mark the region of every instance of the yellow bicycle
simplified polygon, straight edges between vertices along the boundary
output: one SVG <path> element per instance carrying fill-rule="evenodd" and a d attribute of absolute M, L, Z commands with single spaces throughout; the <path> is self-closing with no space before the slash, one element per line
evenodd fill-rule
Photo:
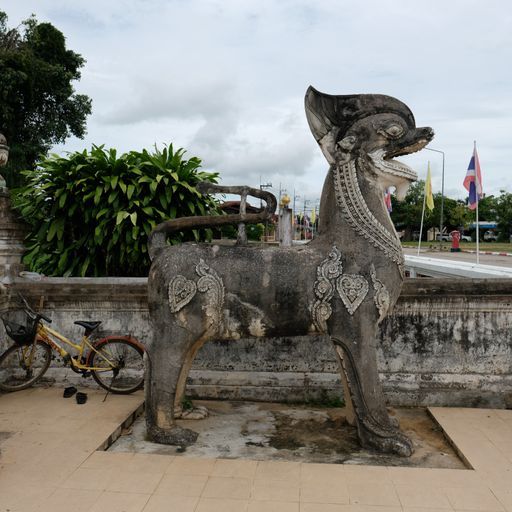
<path fill-rule="evenodd" d="M 56 351 L 74 372 L 87 376 L 92 376 L 99 385 L 110 392 L 120 394 L 128 394 L 142 388 L 144 383 L 144 367 L 143 363 L 144 347 L 139 341 L 130 336 L 108 336 L 92 341 L 89 336 L 100 326 L 101 321 L 75 321 L 74 323 L 86 329 L 80 343 L 75 343 L 42 322 L 51 323 L 51 319 L 40 313 L 36 313 L 29 305 L 25 299 L 21 297 L 24 304 L 24 311 L 27 318 L 26 325 L 20 325 L 2 317 L 7 334 L 16 343 L 0 354 L 0 391 L 15 391 L 28 388 L 40 380 L 49 368 L 52 357 L 52 350 Z M 58 341 L 71 347 L 76 354 L 72 355 Z"/>

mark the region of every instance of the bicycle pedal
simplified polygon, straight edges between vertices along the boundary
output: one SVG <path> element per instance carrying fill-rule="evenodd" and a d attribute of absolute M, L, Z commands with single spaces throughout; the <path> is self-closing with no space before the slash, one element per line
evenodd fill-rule
<path fill-rule="evenodd" d="M 84 371 L 82 374 L 82 378 L 87 378 L 91 376 L 91 372 L 89 371 Z"/>

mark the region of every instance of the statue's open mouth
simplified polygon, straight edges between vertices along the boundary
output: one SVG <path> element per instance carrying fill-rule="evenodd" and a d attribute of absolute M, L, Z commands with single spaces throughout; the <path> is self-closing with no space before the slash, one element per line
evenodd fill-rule
<path fill-rule="evenodd" d="M 414 181 L 418 179 L 417 173 L 411 168 L 402 162 L 391 158 L 384 149 L 379 149 L 369 153 L 376 170 L 401 180 Z M 410 154 L 408 153 L 400 153 L 403 154 Z"/>
<path fill-rule="evenodd" d="M 384 149 L 379 149 L 369 154 L 377 169 L 385 173 L 392 175 L 397 178 L 412 181 L 417 181 L 418 177 L 416 172 L 404 163 L 394 159 L 396 157 L 412 154 L 421 150 L 432 140 L 434 133 L 431 128 L 418 128 L 414 134 L 409 140 L 405 140 L 402 145 Z"/>

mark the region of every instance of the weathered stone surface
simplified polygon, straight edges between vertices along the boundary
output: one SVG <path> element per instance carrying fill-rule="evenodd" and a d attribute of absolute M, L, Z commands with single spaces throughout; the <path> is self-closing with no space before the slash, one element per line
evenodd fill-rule
<path fill-rule="evenodd" d="M 147 349 L 146 396 L 148 431 L 170 429 L 174 424 L 174 411 L 183 398 L 187 377 L 197 352 L 206 341 L 239 339 L 245 337 L 293 336 L 314 332 L 328 335 L 334 345 L 347 400 L 363 446 L 408 456 L 413 446 L 389 418 L 380 386 L 375 349 L 378 325 L 397 301 L 404 276 L 404 261 L 401 246 L 383 201 L 384 189 L 394 184 L 401 195 L 416 177 L 412 170 L 391 158 L 420 150 L 433 138 L 431 128 L 416 128 L 414 118 L 408 107 L 398 100 L 382 95 L 329 96 L 309 87 L 305 100 L 306 113 L 311 130 L 331 167 L 325 182 L 320 207 L 322 215 L 317 238 L 309 246 L 297 248 L 230 247 L 207 244 L 187 244 L 171 247 L 163 243 L 162 234 L 186 227 L 208 226 L 207 217 L 168 221 L 157 226 L 150 238 L 150 250 L 153 260 L 148 282 L 149 306 L 154 332 Z M 226 220 L 213 218 L 211 226 Z"/>
<path fill-rule="evenodd" d="M 26 226 L 16 217 L 11 208 L 10 195 L 6 185 L 5 179 L 0 174 L 0 280 L 4 282 L 8 282 L 24 268 L 20 261 L 25 250 L 23 242 L 26 234 Z M 8 163 L 9 150 L 5 136 L 0 133 L 0 167 L 4 166 Z"/>

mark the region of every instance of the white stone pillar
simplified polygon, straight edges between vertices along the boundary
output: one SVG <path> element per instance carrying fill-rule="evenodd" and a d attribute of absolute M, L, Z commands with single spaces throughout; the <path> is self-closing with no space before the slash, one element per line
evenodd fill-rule
<path fill-rule="evenodd" d="M 279 242 L 280 246 L 291 246 L 293 237 L 292 228 L 292 210 L 286 206 L 285 206 L 280 209 L 279 218 Z"/>

